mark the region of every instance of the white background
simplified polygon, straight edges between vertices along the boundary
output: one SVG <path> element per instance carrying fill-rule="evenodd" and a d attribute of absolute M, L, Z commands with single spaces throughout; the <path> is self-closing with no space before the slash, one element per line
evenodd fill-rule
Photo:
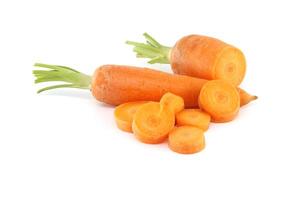
<path fill-rule="evenodd" d="M 180 1 L 119 1 L 115 0 L 105 1 L 28 1 L 1 0 L 0 5 L 0 146 L 0 200 L 46 200 L 147 199 L 289 199 L 301 199 L 301 152 L 300 105 L 301 33 L 300 28 L 301 8 L 297 1 L 194 1 L 190 0 Z M 142 32 L 148 32 L 164 44 L 172 46 L 180 37 L 193 33 L 208 35 L 219 38 L 242 49 L 246 56 L 248 64 L 247 75 L 241 87 L 259 96 L 258 100 L 243 108 L 237 120 L 226 124 L 213 124 L 206 134 L 206 149 L 195 155 L 180 155 L 169 150 L 166 144 L 156 145 L 146 145 L 135 140 L 132 135 L 118 130 L 113 119 L 113 107 L 96 102 L 88 91 L 64 89 L 37 95 L 31 72 L 33 63 L 40 62 L 70 66 L 90 74 L 100 65 L 109 63 L 145 66 L 171 71 L 168 65 L 150 66 L 143 60 L 137 60 L 129 47 L 123 43 L 128 39 L 142 41 Z"/>

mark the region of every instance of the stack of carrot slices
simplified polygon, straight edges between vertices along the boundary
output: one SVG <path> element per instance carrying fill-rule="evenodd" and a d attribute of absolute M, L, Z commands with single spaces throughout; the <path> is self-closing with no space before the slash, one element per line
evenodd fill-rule
<path fill-rule="evenodd" d="M 239 91 L 233 86 L 227 82 L 222 80 L 213 80 L 207 82 L 203 87 L 200 93 L 198 101 L 200 109 L 185 109 L 184 101 L 182 97 L 169 93 L 164 94 L 159 102 L 152 102 L 139 101 L 122 104 L 116 107 L 114 115 L 118 128 L 124 131 L 133 132 L 134 136 L 140 141 L 144 143 L 153 144 L 163 143 L 168 138 L 168 146 L 173 151 L 184 154 L 190 154 L 198 152 L 204 149 L 205 145 L 205 139 L 204 134 L 208 129 L 211 121 L 216 122 L 227 122 L 233 120 L 238 113 L 240 106 L 240 98 Z"/>

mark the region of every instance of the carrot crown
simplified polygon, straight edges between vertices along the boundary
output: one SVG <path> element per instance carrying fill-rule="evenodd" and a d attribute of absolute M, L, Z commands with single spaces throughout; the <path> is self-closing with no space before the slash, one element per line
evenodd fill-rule
<path fill-rule="evenodd" d="M 168 64 L 170 63 L 169 56 L 171 48 L 171 47 L 164 46 L 162 45 L 147 33 L 144 33 L 143 36 L 145 37 L 146 41 L 146 43 L 142 43 L 130 41 L 126 41 L 126 45 L 127 44 L 134 46 L 133 51 L 136 52 L 136 56 L 139 58 L 147 58 L 151 59 L 148 62 L 148 63 L 153 64 L 155 63 Z"/>
<path fill-rule="evenodd" d="M 39 93 L 48 90 L 59 88 L 73 88 L 86 89 L 90 89 L 91 83 L 91 76 L 82 73 L 78 71 L 71 68 L 65 66 L 53 65 L 39 63 L 35 63 L 34 65 L 35 67 L 44 68 L 44 70 L 37 70 L 33 70 L 33 74 L 36 78 L 34 83 L 53 82 L 62 82 L 65 84 L 59 84 L 46 87 L 42 88 L 36 92 Z"/>

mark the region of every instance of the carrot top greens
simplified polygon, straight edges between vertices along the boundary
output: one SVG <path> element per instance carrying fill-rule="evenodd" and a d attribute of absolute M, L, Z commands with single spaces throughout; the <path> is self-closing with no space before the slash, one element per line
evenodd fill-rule
<path fill-rule="evenodd" d="M 37 70 L 33 70 L 33 73 L 36 78 L 34 83 L 53 82 L 62 82 L 65 84 L 59 84 L 46 87 L 43 88 L 37 91 L 39 93 L 48 90 L 59 88 L 73 88 L 86 89 L 90 89 L 91 83 L 91 76 L 82 73 L 78 71 L 71 68 L 65 66 L 53 65 L 39 63 L 35 63 L 34 65 L 35 67 L 44 68 L 44 70 Z"/>
<path fill-rule="evenodd" d="M 162 45 L 147 33 L 144 33 L 143 36 L 145 37 L 146 41 L 146 43 L 141 43 L 130 41 L 126 41 L 126 45 L 127 44 L 134 46 L 133 51 L 136 52 L 136 56 L 139 58 L 147 58 L 151 59 L 148 62 L 148 63 L 153 64 L 155 63 L 168 64 L 170 63 L 169 55 L 170 53 L 171 47 L 164 46 Z"/>

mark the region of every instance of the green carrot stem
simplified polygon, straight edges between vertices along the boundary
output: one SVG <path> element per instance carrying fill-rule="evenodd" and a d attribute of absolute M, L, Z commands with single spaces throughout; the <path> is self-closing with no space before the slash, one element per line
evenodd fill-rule
<path fill-rule="evenodd" d="M 144 32 L 143 36 L 144 36 L 146 40 L 146 43 L 142 43 L 130 41 L 126 41 L 126 45 L 127 44 L 134 46 L 133 50 L 138 58 L 147 58 L 151 59 L 147 62 L 154 65 L 154 63 L 169 64 L 170 62 L 170 55 L 171 47 L 168 47 L 161 44 L 148 34 Z"/>
<path fill-rule="evenodd" d="M 55 82 L 63 82 L 64 84 L 53 85 L 46 87 L 42 88 L 36 92 L 38 92 L 38 93 L 49 90 L 60 88 L 71 88 L 86 89 L 90 89 L 91 85 L 91 76 L 87 75 L 69 67 L 57 65 L 52 65 L 40 63 L 35 63 L 34 66 L 37 67 L 45 69 L 43 70 L 33 70 L 33 74 L 36 78 L 34 83 Z"/>

